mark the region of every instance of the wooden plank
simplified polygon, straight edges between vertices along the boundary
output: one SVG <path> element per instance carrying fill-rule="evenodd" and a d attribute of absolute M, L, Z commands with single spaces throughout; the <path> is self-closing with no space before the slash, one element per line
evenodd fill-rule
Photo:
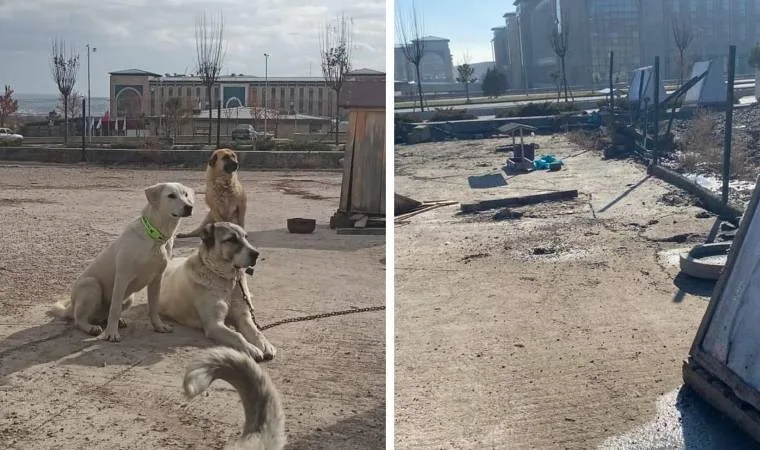
<path fill-rule="evenodd" d="M 461 205 L 461 211 L 467 213 L 471 213 L 505 207 L 514 207 L 535 204 L 544 202 L 568 200 L 577 198 L 578 194 L 578 190 L 568 190 L 566 191 L 560 191 L 517 197 L 513 197 L 500 199 L 486 200 L 475 203 Z"/>
<path fill-rule="evenodd" d="M 404 220 L 427 211 L 441 207 L 453 205 L 459 203 L 454 201 L 439 201 L 441 202 L 429 203 L 423 203 L 419 209 L 403 214 L 399 215 L 395 217 L 395 222 L 397 223 Z"/>
<path fill-rule="evenodd" d="M 337 234 L 346 235 L 385 235 L 385 228 L 337 228 Z"/>

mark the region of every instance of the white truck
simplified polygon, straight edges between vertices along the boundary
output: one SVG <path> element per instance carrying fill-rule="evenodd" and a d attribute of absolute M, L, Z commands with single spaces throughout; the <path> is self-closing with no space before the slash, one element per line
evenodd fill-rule
<path fill-rule="evenodd" d="M 11 129 L 7 128 L 0 128 L 0 145 L 20 145 L 23 141 L 23 136 L 19 134 L 13 133 Z"/>

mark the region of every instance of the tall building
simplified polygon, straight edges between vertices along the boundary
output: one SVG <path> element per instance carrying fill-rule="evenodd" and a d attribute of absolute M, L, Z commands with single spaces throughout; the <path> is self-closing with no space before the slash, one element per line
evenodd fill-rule
<path fill-rule="evenodd" d="M 335 109 L 335 94 L 322 77 L 259 77 L 243 75 L 220 76 L 211 92 L 211 103 L 215 108 L 220 98 L 224 109 L 238 106 L 263 107 L 286 114 L 296 113 L 328 117 L 333 117 Z M 111 115 L 120 117 L 159 116 L 164 115 L 164 108 L 168 99 L 178 99 L 187 109 L 204 110 L 208 108 L 209 100 L 205 87 L 198 76 L 164 75 L 137 69 L 110 72 L 110 107 Z"/>
<path fill-rule="evenodd" d="M 685 53 L 685 71 L 688 76 L 693 61 L 704 58 L 725 62 L 730 44 L 737 44 L 737 74 L 750 72 L 745 56 L 760 37 L 760 30 L 756 25 L 760 20 L 760 2 L 753 0 L 515 0 L 515 21 L 519 30 L 523 60 L 522 73 L 529 87 L 552 86 L 551 73 L 559 69 L 558 60 L 551 46 L 552 29 L 567 29 L 569 46 L 566 60 L 567 73 L 570 84 L 591 85 L 606 84 L 609 74 L 609 53 L 614 52 L 613 80 L 625 82 L 634 68 L 653 64 L 655 56 L 660 56 L 663 78 L 677 79 L 680 72 L 679 53 L 673 36 L 674 24 L 695 36 Z M 508 31 L 510 18 L 505 14 Z"/>
<path fill-rule="evenodd" d="M 419 39 L 423 42 L 424 53 L 420 65 L 420 77 L 424 83 L 454 83 L 454 72 L 453 61 L 449 46 L 449 39 L 432 36 L 426 36 Z M 396 81 L 416 81 L 416 75 L 414 66 L 405 58 L 402 46 L 397 46 L 394 50 L 394 57 L 395 75 Z"/>
<path fill-rule="evenodd" d="M 506 33 L 508 56 L 507 74 L 508 84 L 511 88 L 518 89 L 525 88 L 523 81 L 523 62 L 522 43 L 517 16 L 518 15 L 514 12 L 504 14 Z"/>
<path fill-rule="evenodd" d="M 499 68 L 504 69 L 509 65 L 509 58 L 507 34 L 507 27 L 496 27 L 491 29 L 493 36 L 491 41 L 494 65 Z"/>

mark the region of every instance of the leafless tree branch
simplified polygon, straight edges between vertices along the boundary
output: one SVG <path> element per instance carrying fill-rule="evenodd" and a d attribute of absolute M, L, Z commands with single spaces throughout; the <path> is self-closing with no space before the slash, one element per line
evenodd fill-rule
<path fill-rule="evenodd" d="M 72 92 L 76 82 L 79 66 L 79 55 L 72 49 L 67 50 L 67 46 L 65 41 L 61 39 L 54 39 L 51 45 L 51 59 L 50 66 L 52 78 L 56 84 L 58 89 L 64 100 L 64 116 L 65 130 L 64 143 L 67 144 L 69 135 L 68 116 L 68 99 Z"/>
<path fill-rule="evenodd" d="M 345 80 L 345 75 L 351 70 L 353 41 L 353 19 L 341 14 L 334 23 L 326 24 L 320 40 L 321 67 L 323 75 L 328 86 L 336 92 L 335 126 L 335 138 L 337 147 L 339 140 L 339 96 Z"/>
<path fill-rule="evenodd" d="M 685 60 L 685 53 L 695 37 L 692 29 L 685 19 L 673 17 L 672 22 L 672 26 L 673 34 L 676 46 L 679 52 L 679 85 L 682 85 L 684 80 Z"/>
<path fill-rule="evenodd" d="M 211 126 L 212 112 L 214 108 L 212 90 L 221 72 L 226 54 L 226 48 L 224 38 L 224 21 L 221 13 L 216 17 L 209 18 L 205 12 L 196 20 L 195 29 L 196 53 L 196 71 L 206 89 L 208 105 L 209 117 L 208 144 L 212 142 Z"/>
<path fill-rule="evenodd" d="M 424 28 L 423 18 L 419 16 L 414 0 L 411 0 L 411 6 L 409 11 L 405 17 L 397 3 L 396 25 L 397 39 L 400 43 L 403 54 L 406 60 L 415 67 L 416 82 L 417 86 L 420 105 L 420 111 L 424 111 L 423 93 L 420 66 L 425 53 Z"/>

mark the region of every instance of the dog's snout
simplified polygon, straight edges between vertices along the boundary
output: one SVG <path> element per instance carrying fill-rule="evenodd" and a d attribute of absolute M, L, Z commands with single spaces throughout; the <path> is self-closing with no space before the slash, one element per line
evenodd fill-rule
<path fill-rule="evenodd" d="M 193 210 L 193 206 L 191 205 L 185 205 L 184 208 L 184 213 L 186 216 L 190 216 L 191 215 Z"/>
<path fill-rule="evenodd" d="M 224 170 L 229 173 L 235 172 L 238 169 L 239 165 L 236 161 L 232 160 L 230 160 L 226 162 L 224 166 Z"/>
<path fill-rule="evenodd" d="M 249 252 L 249 253 L 252 263 L 255 263 L 257 260 L 259 256 L 259 252 L 256 250 L 255 249 L 251 249 Z"/>

